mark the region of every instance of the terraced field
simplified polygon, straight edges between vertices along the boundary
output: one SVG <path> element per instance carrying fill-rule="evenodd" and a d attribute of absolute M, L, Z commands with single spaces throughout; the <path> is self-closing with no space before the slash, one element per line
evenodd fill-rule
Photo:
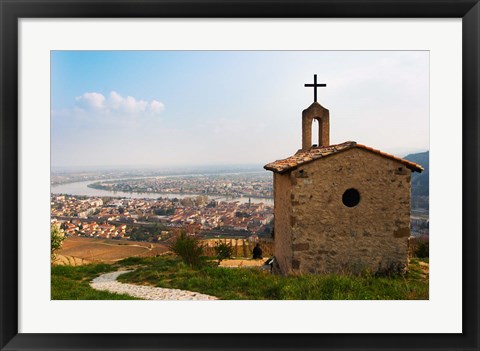
<path fill-rule="evenodd" d="M 137 242 L 125 240 L 99 239 L 95 238 L 69 237 L 64 242 L 62 247 L 58 252 L 56 264 L 79 265 L 89 263 L 112 263 L 128 257 L 150 257 L 159 255 L 169 250 L 164 244 L 141 242 Z"/>

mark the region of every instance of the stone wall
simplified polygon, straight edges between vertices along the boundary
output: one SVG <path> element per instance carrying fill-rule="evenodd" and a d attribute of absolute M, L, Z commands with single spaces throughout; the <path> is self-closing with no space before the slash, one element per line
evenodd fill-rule
<path fill-rule="evenodd" d="M 291 215 L 292 211 L 291 202 L 291 189 L 292 191 L 290 176 L 288 173 L 283 175 L 274 173 L 274 216 L 275 220 L 274 229 L 274 254 L 281 273 L 291 273 L 292 252 Z"/>
<path fill-rule="evenodd" d="M 350 150 L 306 164 L 284 175 L 275 175 L 275 254 L 283 273 L 359 273 L 365 270 L 375 271 L 388 269 L 393 265 L 406 265 L 408 254 L 407 240 L 410 235 L 410 179 L 411 171 L 401 163 L 361 149 L 355 148 Z M 350 188 L 357 189 L 360 194 L 360 202 L 354 207 L 346 207 L 342 200 L 343 193 Z"/>

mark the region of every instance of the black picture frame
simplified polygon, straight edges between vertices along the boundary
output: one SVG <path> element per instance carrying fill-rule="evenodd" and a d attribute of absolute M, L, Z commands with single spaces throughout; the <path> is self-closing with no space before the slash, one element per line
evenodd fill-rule
<path fill-rule="evenodd" d="M 72 0 L 0 0 L 1 22 L 1 62 L 0 129 L 1 133 L 0 258 L 0 324 L 0 346 L 2 350 L 175 350 L 188 349 L 211 350 L 278 350 L 283 349 L 378 350 L 479 350 L 479 306 L 478 299 L 479 263 L 478 178 L 479 124 L 480 6 L 477 0 L 298 0 L 121 0 L 106 1 Z M 159 17 L 264 18 L 280 17 L 301 18 L 312 17 L 335 18 L 381 18 L 462 18 L 463 110 L 462 120 L 463 204 L 462 228 L 463 242 L 463 333 L 457 334 L 197 334 L 18 334 L 18 245 L 17 241 L 18 223 L 18 19 L 23 18 L 90 18 L 128 17 L 137 18 Z"/>

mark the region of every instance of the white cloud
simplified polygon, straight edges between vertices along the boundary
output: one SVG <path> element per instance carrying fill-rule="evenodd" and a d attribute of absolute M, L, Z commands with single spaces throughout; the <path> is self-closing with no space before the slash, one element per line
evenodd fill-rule
<path fill-rule="evenodd" d="M 116 92 L 114 91 L 113 90 L 110 94 L 110 103 L 113 108 L 117 109 L 120 107 L 123 100 L 122 96 Z"/>
<path fill-rule="evenodd" d="M 157 100 L 147 101 L 143 100 L 139 100 L 131 96 L 124 97 L 112 90 L 107 99 L 103 94 L 95 92 L 87 92 L 75 98 L 75 106 L 73 111 L 80 109 L 84 112 L 91 113 L 125 117 L 132 116 L 138 117 L 143 115 L 154 116 L 158 115 L 163 111 L 165 107 L 163 103 Z"/>
<path fill-rule="evenodd" d="M 164 109 L 164 105 L 162 102 L 155 100 L 154 100 L 149 104 L 149 108 L 153 113 L 157 113 L 157 114 L 161 113 Z"/>
<path fill-rule="evenodd" d="M 76 106 L 84 110 L 90 110 L 99 111 L 104 110 L 105 106 L 105 98 L 102 94 L 94 92 L 90 93 L 91 92 L 87 92 L 82 95 L 75 98 L 76 104 Z"/>

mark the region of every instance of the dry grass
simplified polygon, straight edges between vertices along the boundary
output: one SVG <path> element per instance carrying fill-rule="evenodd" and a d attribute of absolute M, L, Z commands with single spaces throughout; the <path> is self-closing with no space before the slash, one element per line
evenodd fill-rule
<path fill-rule="evenodd" d="M 75 237 L 69 237 L 64 242 L 62 247 L 58 252 L 58 258 L 61 259 L 62 264 L 69 264 L 78 265 L 78 262 L 84 261 L 93 262 L 112 263 L 128 257 L 150 257 L 158 255 L 168 251 L 167 247 L 161 244 L 144 242 L 137 242 L 125 240 L 118 240 Z"/>
<path fill-rule="evenodd" d="M 219 265 L 219 267 L 228 267 L 232 268 L 249 267 L 259 267 L 263 265 L 265 261 L 265 259 L 253 260 L 255 259 L 228 259 L 226 260 L 222 260 Z"/>
<path fill-rule="evenodd" d="M 56 255 L 56 257 L 54 261 L 53 262 L 54 265 L 59 265 L 78 266 L 88 264 L 92 263 L 93 262 L 84 259 L 72 256 L 60 255 Z"/>

